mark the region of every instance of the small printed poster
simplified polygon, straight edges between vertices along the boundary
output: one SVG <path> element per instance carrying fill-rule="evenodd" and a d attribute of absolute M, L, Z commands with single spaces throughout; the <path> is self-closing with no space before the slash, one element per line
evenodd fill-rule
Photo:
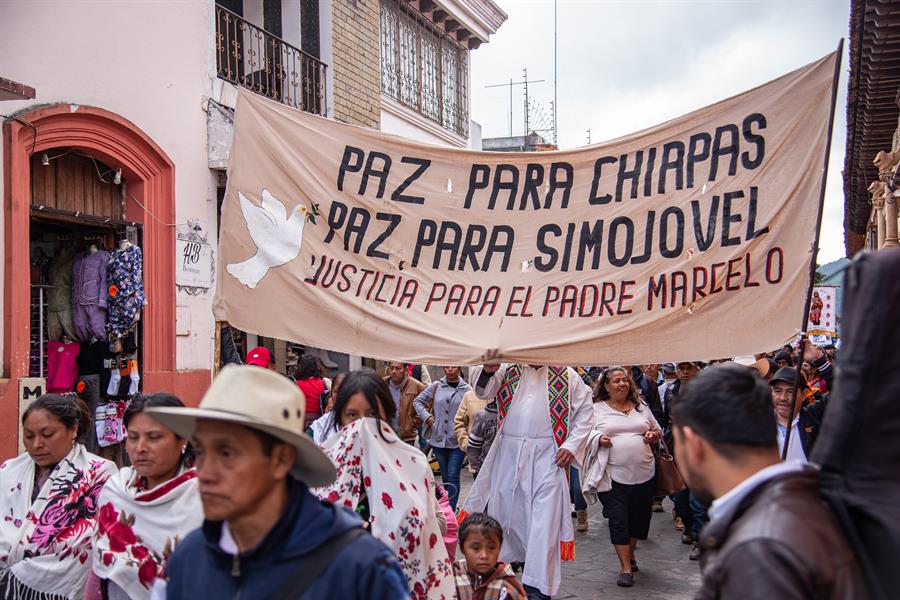
<path fill-rule="evenodd" d="M 813 289 L 813 294 L 808 317 L 807 332 L 810 335 L 822 335 L 835 336 L 837 332 L 836 329 L 836 286 L 815 286 Z"/>

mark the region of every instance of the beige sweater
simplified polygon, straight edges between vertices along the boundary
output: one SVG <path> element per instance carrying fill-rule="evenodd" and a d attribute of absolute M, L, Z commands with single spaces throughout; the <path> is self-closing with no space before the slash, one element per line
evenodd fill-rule
<path fill-rule="evenodd" d="M 454 429 L 459 445 L 460 450 L 466 453 L 469 435 L 475 421 L 475 416 L 484 409 L 489 401 L 478 398 L 474 391 L 469 391 L 464 395 L 454 419 Z"/>

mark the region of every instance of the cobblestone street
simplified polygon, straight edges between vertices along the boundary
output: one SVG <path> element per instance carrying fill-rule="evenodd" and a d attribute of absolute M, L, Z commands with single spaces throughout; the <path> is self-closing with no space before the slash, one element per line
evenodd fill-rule
<path fill-rule="evenodd" d="M 688 559 L 690 546 L 680 544 L 680 533 L 675 530 L 671 516 L 672 503 L 668 499 L 663 502 L 666 512 L 654 513 L 648 540 L 639 544 L 635 555 L 641 572 L 635 574 L 635 585 L 631 588 L 619 588 L 615 582 L 618 571 L 618 562 L 609 540 L 607 521 L 602 517 L 600 503 L 588 508 L 589 532 L 576 533 L 576 561 L 563 563 L 562 587 L 554 599 L 596 599 L 600 600 L 641 599 L 687 600 L 693 597 L 700 584 L 699 564 Z M 462 500 L 473 482 L 471 474 L 464 472 L 462 476 Z"/>

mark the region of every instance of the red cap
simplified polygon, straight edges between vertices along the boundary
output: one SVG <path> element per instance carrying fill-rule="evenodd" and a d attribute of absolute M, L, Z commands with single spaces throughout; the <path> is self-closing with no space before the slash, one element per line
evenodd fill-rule
<path fill-rule="evenodd" d="M 261 346 L 252 349 L 248 354 L 246 364 L 257 366 L 264 368 L 268 368 L 272 362 L 271 354 L 267 348 Z"/>

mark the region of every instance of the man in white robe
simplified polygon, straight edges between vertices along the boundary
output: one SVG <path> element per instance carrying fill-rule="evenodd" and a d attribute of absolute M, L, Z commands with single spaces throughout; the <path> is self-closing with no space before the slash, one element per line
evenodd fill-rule
<path fill-rule="evenodd" d="M 511 365 L 485 365 L 483 377 L 472 383 L 478 396 L 484 398 L 498 397 L 498 403 L 503 395 L 502 388 L 507 371 L 512 368 L 521 372 L 496 437 L 469 495 L 462 506 L 462 512 L 468 514 L 485 510 L 500 522 L 505 532 L 499 560 L 506 562 L 525 562 L 522 581 L 531 597 L 547 598 L 558 592 L 560 586 L 562 551 L 568 560 L 574 560 L 574 532 L 570 514 L 572 510 L 567 477 L 568 466 L 575 462 L 579 467 L 587 438 L 593 426 L 592 392 L 573 369 L 550 368 L 543 366 Z M 568 409 L 564 427 L 559 429 L 560 419 L 551 415 L 551 403 L 559 415 L 561 393 L 565 395 Z M 552 390 L 548 378 L 554 372 L 565 375 L 567 389 L 560 392 L 561 385 Z"/>

